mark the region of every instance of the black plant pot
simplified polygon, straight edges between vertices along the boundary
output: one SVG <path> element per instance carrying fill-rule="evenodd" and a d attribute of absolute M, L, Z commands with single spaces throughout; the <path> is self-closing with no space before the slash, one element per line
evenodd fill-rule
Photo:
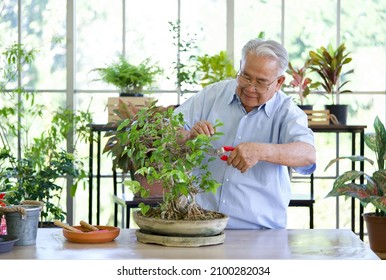
<path fill-rule="evenodd" d="M 348 105 L 345 105 L 340 104 L 336 105 L 325 105 L 325 109 L 330 111 L 330 115 L 333 115 L 331 119 L 330 117 L 330 124 L 335 124 L 346 125 L 347 123 L 347 119 Z M 337 120 L 337 124 L 336 122 Z"/>
<path fill-rule="evenodd" d="M 120 97 L 142 97 L 145 95 L 142 93 L 120 93 Z"/>
<path fill-rule="evenodd" d="M 299 108 L 303 110 L 313 110 L 313 105 L 298 105 Z"/>

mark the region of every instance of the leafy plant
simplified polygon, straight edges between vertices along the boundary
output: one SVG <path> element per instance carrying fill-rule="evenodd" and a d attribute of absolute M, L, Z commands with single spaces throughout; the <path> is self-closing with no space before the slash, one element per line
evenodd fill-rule
<path fill-rule="evenodd" d="M 304 64 L 304 66 L 300 68 L 296 68 L 292 66 L 291 62 L 289 62 L 288 67 L 287 74 L 291 75 L 292 79 L 288 85 L 287 86 L 287 87 L 291 87 L 297 90 L 296 92 L 298 95 L 300 103 L 300 105 L 304 105 L 304 101 L 306 97 L 310 94 L 310 90 L 314 88 L 317 88 L 318 84 L 319 83 L 312 83 L 312 79 L 308 77 L 307 76 L 310 63 L 310 59 L 307 59 Z"/>
<path fill-rule="evenodd" d="M 217 133 L 211 137 L 201 135 L 194 139 L 183 143 L 179 132 L 184 123 L 182 114 L 174 114 L 173 108 L 156 107 L 154 101 L 149 107 L 141 109 L 132 119 L 125 119 L 119 122 L 116 131 L 110 133 L 104 152 L 110 152 L 117 163 L 121 157 L 126 159 L 120 163 L 131 161 L 136 168 L 136 173 L 145 176 L 149 183 L 161 182 L 164 192 L 163 201 L 158 208 L 151 208 L 147 205 L 140 204 L 142 213 L 147 215 L 160 217 L 164 219 L 202 219 L 207 212 L 195 203 L 195 195 L 200 192 L 215 192 L 220 183 L 211 178 L 205 158 L 205 151 L 211 146 L 211 142 L 221 134 Z M 140 185 L 139 182 L 130 180 L 124 183 L 135 193 L 140 192 L 142 197 L 148 197 L 149 190 Z M 215 126 L 222 125 L 218 122 Z"/>
<path fill-rule="evenodd" d="M 75 180 L 71 193 L 75 194 L 77 184 L 87 177 L 81 161 L 75 157 L 76 153 L 67 153 L 61 147 L 65 143 L 67 135 L 74 130 L 78 136 L 76 141 L 88 139 L 88 125 L 91 121 L 91 115 L 87 112 L 74 112 L 67 109 L 60 109 L 54 113 L 47 128 L 37 131 L 31 128 L 33 123 L 41 123 L 52 114 L 45 106 L 36 102 L 34 97 L 34 93 L 25 91 L 22 86 L 17 86 L 17 80 L 20 72 L 26 70 L 34 60 L 35 50 L 29 50 L 22 45 L 16 44 L 7 48 L 2 54 L 0 64 L 5 66 L 1 69 L 0 88 L 2 103 L 0 109 L 0 141 L 2 145 L 0 149 L 0 182 L 1 190 L 7 192 L 3 202 L 10 204 L 18 204 L 24 200 L 39 200 L 44 203 L 45 207 L 41 213 L 42 219 L 47 220 L 53 218 L 63 220 L 66 213 L 59 206 L 60 197 L 63 187 L 58 184 L 58 179 L 72 176 Z"/>
<path fill-rule="evenodd" d="M 24 148 L 22 156 L 18 158 L 11 152 L 10 148 L 4 148 L 0 150 L 0 183 L 7 192 L 5 198 L 8 204 L 18 205 L 22 200 L 37 200 L 44 203 L 44 208 L 41 213 L 42 221 L 48 221 L 54 219 L 64 220 L 66 213 L 59 205 L 63 189 L 63 186 L 59 180 L 70 175 L 74 180 L 71 190 L 71 194 L 75 195 L 77 186 L 87 178 L 87 174 L 84 169 L 83 162 L 75 157 L 75 155 L 67 152 L 60 147 L 70 130 L 75 125 L 79 137 L 87 138 L 87 131 L 86 126 L 90 120 L 88 113 L 82 116 L 76 115 L 68 110 L 63 110 L 57 112 L 52 119 L 50 127 L 39 135 L 39 137 L 35 137 L 30 145 Z"/>
<path fill-rule="evenodd" d="M 68 175 L 79 179 L 88 178 L 81 169 L 78 169 L 77 164 L 81 165 L 81 161 L 76 161 L 73 155 L 69 154 L 64 151 L 53 151 L 48 160 L 47 164 L 39 168 L 35 164 L 29 155 L 19 160 L 14 157 L 6 150 L 1 151 L 2 156 L 7 157 L 11 165 L 0 173 L 0 182 L 5 185 L 8 192 L 6 196 L 7 203 L 15 205 L 19 205 L 21 201 L 28 200 L 36 200 L 44 203 L 44 209 L 41 214 L 42 220 L 46 221 L 52 219 L 59 219 L 63 221 L 66 214 L 61 207 L 56 204 L 61 197 L 63 186 L 58 183 L 57 180 Z M 74 183 L 77 184 L 79 180 Z"/>
<path fill-rule="evenodd" d="M 359 199 L 361 203 L 364 207 L 370 203 L 376 208 L 376 215 L 386 216 L 386 172 L 385 168 L 386 152 L 386 133 L 385 126 L 377 116 L 374 121 L 374 133 L 365 133 L 365 144 L 375 153 L 378 169 L 374 171 L 372 175 L 367 174 L 362 171 L 352 170 L 344 172 L 343 174 L 337 177 L 334 183 L 333 188 L 326 197 L 341 196 L 351 197 Z M 361 156 L 350 156 L 346 157 L 340 157 L 330 161 L 325 170 L 339 160 L 346 159 L 353 161 L 365 161 L 374 166 L 374 162 L 369 158 Z M 356 183 L 355 180 L 362 178 L 363 175 L 365 183 Z"/>
<path fill-rule="evenodd" d="M 184 39 L 181 35 L 181 22 L 182 21 L 178 20 L 174 22 L 169 22 L 170 27 L 169 31 L 172 33 L 173 45 L 177 47 L 177 54 L 176 61 L 172 63 L 174 64 L 173 69 L 176 76 L 176 81 L 177 91 L 182 92 L 182 93 L 186 91 L 185 87 L 189 85 L 195 84 L 194 73 L 194 68 L 193 61 L 196 55 L 189 55 L 189 57 L 185 57 L 195 48 L 196 48 L 195 43 L 196 39 L 194 34 L 185 34 L 190 39 Z"/>
<path fill-rule="evenodd" d="M 343 42 L 336 50 L 330 45 L 326 48 L 322 46 L 315 51 L 310 51 L 309 54 L 311 58 L 310 63 L 310 69 L 318 74 L 322 81 L 317 83 L 323 87 L 327 94 L 331 95 L 332 104 L 334 104 L 334 93 L 337 98 L 340 93 L 352 92 L 349 90 L 345 90 L 341 91 L 342 87 L 346 85 L 349 81 L 348 80 L 339 85 L 341 76 L 345 77 L 347 74 L 353 73 L 353 69 L 347 71 L 342 74 L 342 70 L 344 66 L 352 61 L 352 57 L 349 57 L 350 53 L 346 51 L 346 47 Z"/>
<path fill-rule="evenodd" d="M 131 64 L 124 56 L 120 56 L 117 62 L 112 63 L 103 68 L 96 68 L 92 71 L 97 71 L 100 76 L 100 80 L 109 84 L 113 85 L 120 90 L 121 93 L 136 94 L 142 94 L 143 88 L 147 86 L 151 86 L 155 81 L 156 76 L 164 72 L 157 64 L 152 64 L 150 58 L 145 59 L 144 61 L 137 65 Z"/>
<path fill-rule="evenodd" d="M 233 63 L 228 57 L 226 51 L 220 51 L 219 53 L 214 55 L 210 56 L 206 54 L 202 56 L 198 56 L 194 59 L 196 59 L 196 65 L 195 78 L 198 78 L 202 87 L 206 86 L 213 83 L 230 78 L 234 78 L 237 72 L 234 68 Z"/>

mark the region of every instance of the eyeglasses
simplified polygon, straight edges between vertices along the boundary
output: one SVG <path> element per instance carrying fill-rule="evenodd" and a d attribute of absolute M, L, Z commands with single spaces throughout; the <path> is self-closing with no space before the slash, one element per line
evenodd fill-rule
<path fill-rule="evenodd" d="M 239 85 L 244 88 L 251 86 L 253 86 L 256 91 L 259 92 L 267 92 L 271 86 L 280 76 L 276 78 L 271 82 L 266 84 L 258 82 L 254 83 L 247 77 L 241 72 L 240 72 L 237 74 Z"/>

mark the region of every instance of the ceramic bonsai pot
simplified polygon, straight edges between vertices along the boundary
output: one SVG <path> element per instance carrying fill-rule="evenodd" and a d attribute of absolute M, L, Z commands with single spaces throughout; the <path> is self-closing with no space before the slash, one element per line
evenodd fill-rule
<path fill-rule="evenodd" d="M 142 243 L 146 243 L 162 245 L 172 247 L 197 247 L 222 244 L 225 240 L 225 235 L 224 231 L 229 217 L 220 213 L 218 214 L 222 217 L 208 220 L 170 220 L 143 216 L 139 211 L 137 211 L 132 214 L 134 219 L 140 229 L 136 231 L 137 240 Z"/>
<path fill-rule="evenodd" d="M 142 231 L 157 234 L 172 236 L 186 236 L 190 237 L 203 236 L 213 236 L 222 233 L 226 226 L 228 220 L 228 216 L 221 214 L 222 217 L 220 218 L 208 220 L 197 220 L 193 221 L 189 220 L 172 220 L 153 218 L 144 216 L 138 211 L 134 211 L 133 216 L 134 220 L 138 226 Z"/>

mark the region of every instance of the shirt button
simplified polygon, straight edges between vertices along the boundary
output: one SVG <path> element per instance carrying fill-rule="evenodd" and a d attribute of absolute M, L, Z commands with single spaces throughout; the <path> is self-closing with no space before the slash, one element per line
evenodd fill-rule
<path fill-rule="evenodd" d="M 225 204 L 225 202 L 227 201 L 223 200 L 222 203 Z"/>
<path fill-rule="evenodd" d="M 241 138 L 241 136 L 238 136 L 239 141 Z"/>
<path fill-rule="evenodd" d="M 224 180 L 227 182 L 229 182 L 229 179 L 227 178 Z"/>

